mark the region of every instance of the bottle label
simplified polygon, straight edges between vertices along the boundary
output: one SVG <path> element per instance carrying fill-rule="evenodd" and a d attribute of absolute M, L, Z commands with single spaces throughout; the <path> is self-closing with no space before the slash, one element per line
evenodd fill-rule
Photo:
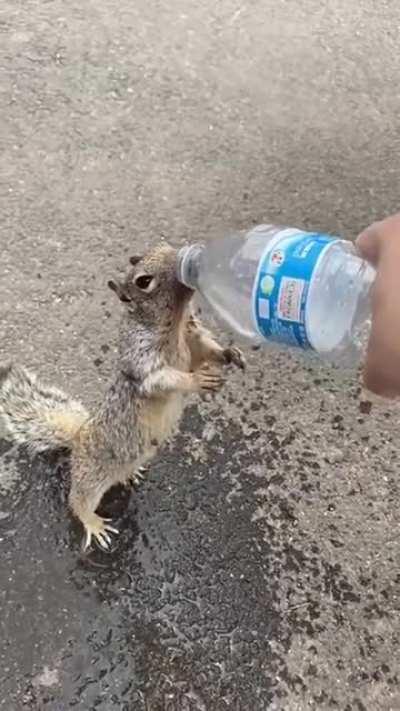
<path fill-rule="evenodd" d="M 319 262 L 323 254 L 338 239 L 321 234 L 307 233 L 292 229 L 280 231 L 268 245 L 260 261 L 253 291 L 253 307 L 255 324 L 260 335 L 268 340 L 306 349 L 313 349 L 307 330 L 307 297 Z"/>

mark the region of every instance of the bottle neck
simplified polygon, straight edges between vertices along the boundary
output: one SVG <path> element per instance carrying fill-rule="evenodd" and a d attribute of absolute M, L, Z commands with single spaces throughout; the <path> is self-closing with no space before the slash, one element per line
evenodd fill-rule
<path fill-rule="evenodd" d="M 187 287 L 192 289 L 196 289 L 198 285 L 198 280 L 200 268 L 200 263 L 201 255 L 205 246 L 200 243 L 195 243 L 195 244 L 183 247 L 178 251 L 177 262 L 177 268 L 176 275 L 178 280 Z"/>

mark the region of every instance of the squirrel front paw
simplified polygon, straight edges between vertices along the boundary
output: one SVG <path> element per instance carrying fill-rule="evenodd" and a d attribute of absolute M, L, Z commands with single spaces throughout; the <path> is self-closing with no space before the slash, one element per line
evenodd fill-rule
<path fill-rule="evenodd" d="M 209 369 L 208 366 L 204 366 L 193 373 L 193 378 L 195 386 L 196 391 L 201 392 L 215 392 L 219 390 L 222 386 L 224 384 L 224 380 L 219 372 L 214 371 Z"/>
<path fill-rule="evenodd" d="M 245 370 L 246 365 L 246 361 L 242 352 L 239 348 L 235 347 L 229 347 L 223 350 L 223 355 L 225 364 L 233 364 L 242 370 Z"/>

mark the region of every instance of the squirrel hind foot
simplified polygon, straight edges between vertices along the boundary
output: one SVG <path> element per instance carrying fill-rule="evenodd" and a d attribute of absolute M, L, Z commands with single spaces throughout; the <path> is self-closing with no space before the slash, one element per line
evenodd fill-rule
<path fill-rule="evenodd" d="M 103 518 L 94 513 L 92 513 L 85 518 L 82 522 L 85 529 L 85 539 L 83 549 L 85 552 L 90 546 L 93 538 L 100 547 L 104 550 L 109 550 L 112 541 L 110 533 L 119 534 L 118 530 L 108 523 L 112 520 L 110 519 Z"/>

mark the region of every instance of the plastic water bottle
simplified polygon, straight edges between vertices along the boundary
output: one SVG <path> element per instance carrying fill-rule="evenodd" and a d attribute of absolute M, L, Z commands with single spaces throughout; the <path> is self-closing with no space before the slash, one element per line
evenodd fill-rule
<path fill-rule="evenodd" d="M 270 225 L 260 225 L 248 231 L 229 235 L 217 240 L 185 247 L 179 251 L 177 271 L 178 279 L 187 286 L 199 291 L 206 300 L 217 317 L 231 330 L 248 341 L 257 344 L 277 343 L 314 352 L 331 361 L 349 364 L 359 361 L 367 340 L 370 326 L 370 289 L 375 277 L 375 270 L 358 256 L 352 243 L 332 236 Z"/>

